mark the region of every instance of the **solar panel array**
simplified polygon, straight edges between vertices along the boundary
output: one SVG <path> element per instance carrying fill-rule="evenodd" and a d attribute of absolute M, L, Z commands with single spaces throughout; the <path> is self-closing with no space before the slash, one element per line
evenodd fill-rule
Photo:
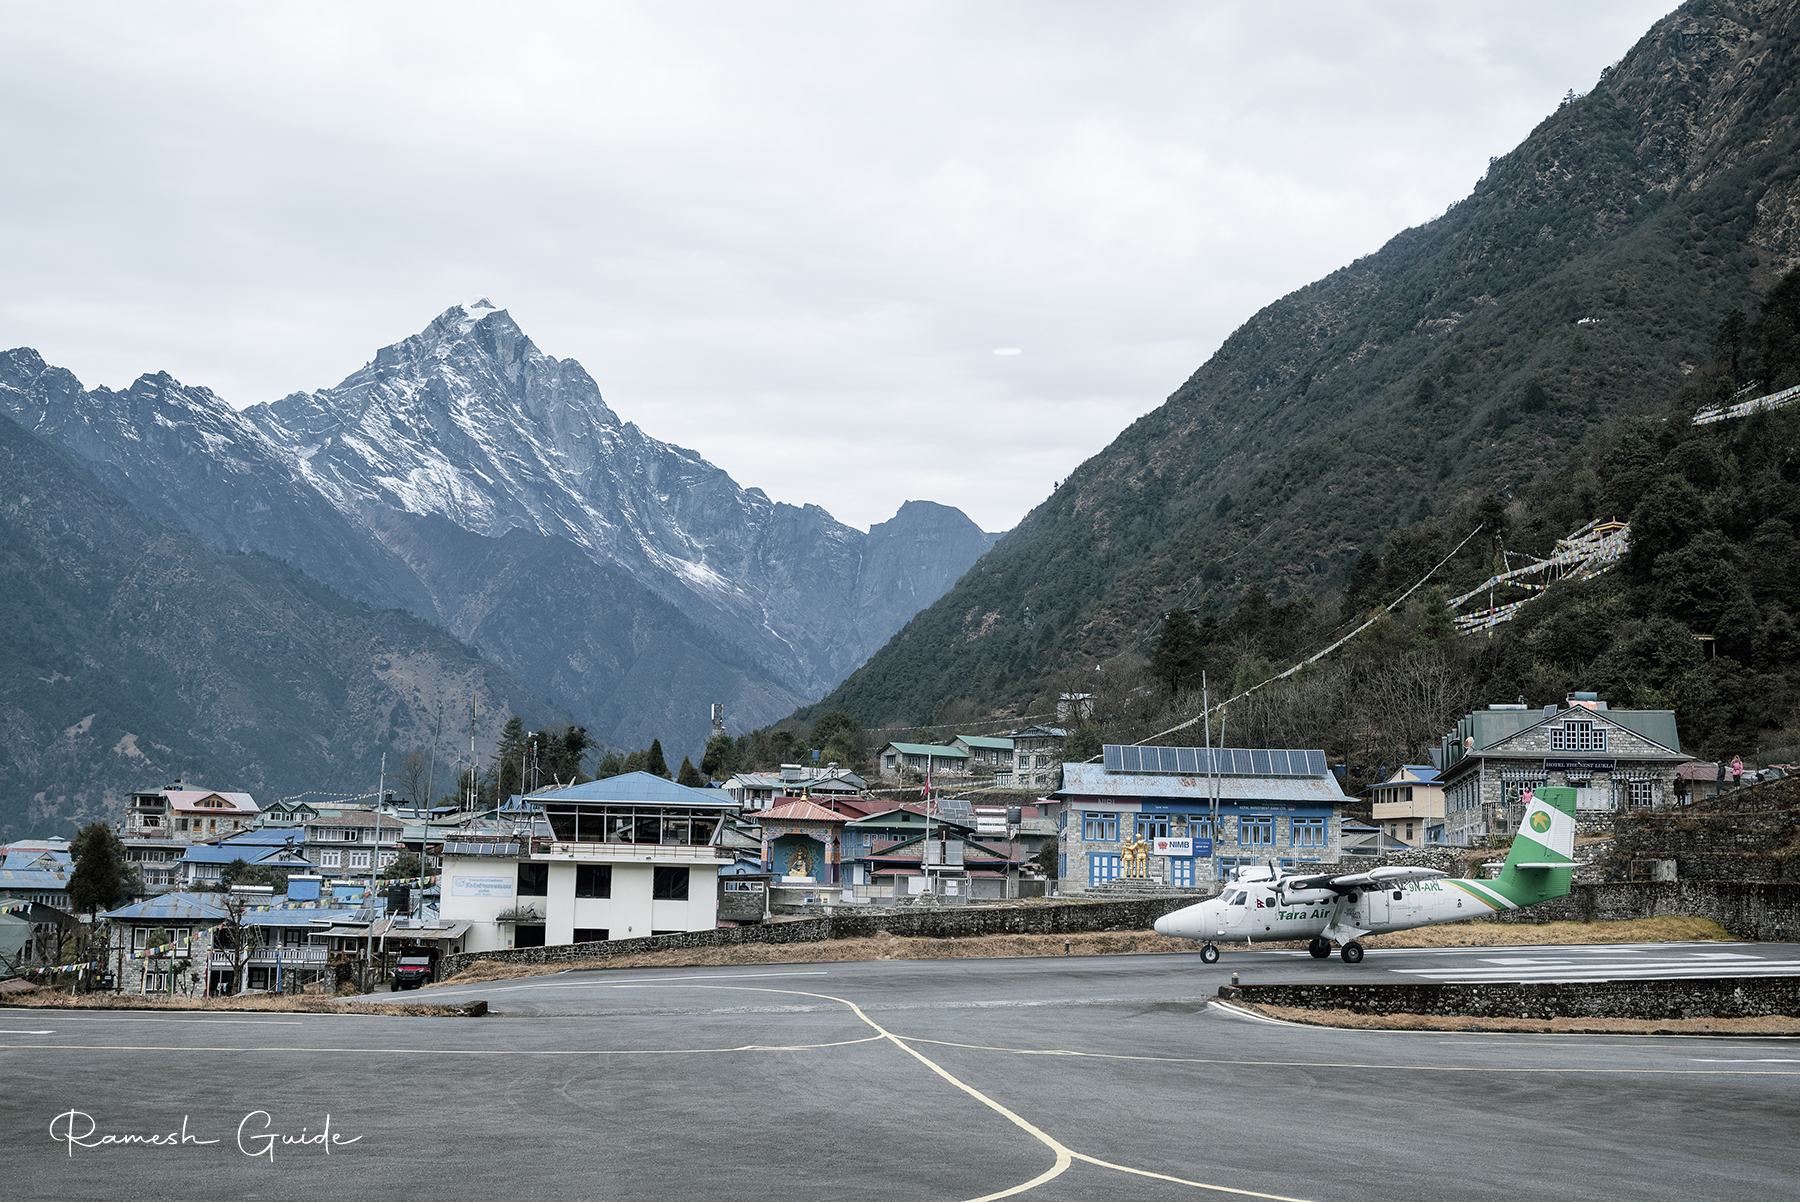
<path fill-rule="evenodd" d="M 1191 776 L 1212 775 L 1215 771 L 1221 775 L 1323 776 L 1329 771 L 1323 750 L 1250 749 L 1105 745 L 1103 749 L 1103 764 L 1108 772 L 1161 773 Z"/>
<path fill-rule="evenodd" d="M 964 798 L 942 798 L 936 800 L 936 813 L 941 816 L 956 821 L 973 823 L 976 819 L 972 805 Z"/>
<path fill-rule="evenodd" d="M 446 842 L 444 846 L 444 854 L 453 855 L 480 855 L 513 856 L 519 853 L 519 843 L 484 843 Z"/>

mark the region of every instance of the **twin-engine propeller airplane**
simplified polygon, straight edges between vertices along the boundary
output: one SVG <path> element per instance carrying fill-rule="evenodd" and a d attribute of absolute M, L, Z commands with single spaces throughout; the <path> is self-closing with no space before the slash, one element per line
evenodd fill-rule
<path fill-rule="evenodd" d="M 1457 879 L 1435 869 L 1393 866 L 1363 872 L 1286 875 L 1272 868 L 1246 868 L 1214 898 L 1167 914 L 1155 922 L 1157 933 L 1205 941 L 1200 958 L 1209 965 L 1220 958 L 1215 940 L 1308 940 L 1313 958 L 1328 958 L 1333 940 L 1341 943 L 1341 957 L 1347 964 L 1360 962 L 1365 951 L 1357 940 L 1364 936 L 1462 920 L 1520 908 L 1568 894 L 1571 888 L 1577 796 L 1573 788 L 1545 787 L 1525 795 L 1526 813 L 1498 879 L 1487 881 Z"/>

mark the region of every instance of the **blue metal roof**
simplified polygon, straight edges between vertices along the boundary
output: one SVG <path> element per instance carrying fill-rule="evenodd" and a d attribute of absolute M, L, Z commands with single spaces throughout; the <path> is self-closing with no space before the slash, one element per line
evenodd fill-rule
<path fill-rule="evenodd" d="M 7 848 L 4 860 L 0 860 L 0 868 L 11 870 L 29 870 L 34 868 L 67 871 L 73 870 L 71 854 L 65 849 L 22 846 Z"/>
<path fill-rule="evenodd" d="M 223 905 L 225 895 L 217 893 L 196 893 L 174 892 L 157 896 L 99 915 L 108 920 L 174 922 L 220 921 L 229 916 Z"/>
<path fill-rule="evenodd" d="M 70 878 L 70 871 L 26 870 L 10 870 L 0 869 L 0 890 L 26 890 L 53 891 L 66 889 Z"/>
<path fill-rule="evenodd" d="M 711 809 L 737 806 L 730 797 L 719 790 L 687 787 L 653 774 L 638 771 L 531 796 L 531 803 L 538 805 L 559 802 L 606 802 L 705 807 Z"/>
<path fill-rule="evenodd" d="M 276 846 L 291 841 L 298 846 L 305 842 L 305 833 L 302 827 L 265 826 L 233 834 L 222 840 L 220 845 L 251 846 Z"/>
<path fill-rule="evenodd" d="M 188 847 L 180 862 L 207 864 L 228 864 L 237 860 L 242 860 L 249 864 L 263 863 L 283 856 L 287 849 L 285 844 L 273 846 L 241 845 L 224 844 L 216 846 L 208 845 L 193 845 Z"/>

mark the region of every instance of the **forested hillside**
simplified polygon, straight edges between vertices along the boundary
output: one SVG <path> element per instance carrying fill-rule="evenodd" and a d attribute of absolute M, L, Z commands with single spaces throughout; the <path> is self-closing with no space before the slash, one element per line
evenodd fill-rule
<path fill-rule="evenodd" d="M 1761 295 L 1800 260 L 1800 10 L 1791 4 L 1692 2 L 1656 25 L 1587 95 L 1571 97 L 1443 216 L 1257 313 L 1171 397 L 1080 468 L 948 593 L 814 709 L 846 709 L 871 727 L 1047 712 L 1059 691 L 1095 691 L 1153 652 L 1163 612 L 1178 608 L 1212 620 L 1239 654 L 1276 662 L 1305 650 L 1367 599 L 1368 568 L 1447 547 L 1484 518 L 1501 520 L 1515 550 L 1569 532 L 1588 508 L 1635 506 L 1606 447 L 1643 444 L 1630 417 L 1661 417 L 1675 395 L 1709 374 L 1714 336 L 1733 309 L 1753 317 Z M 1553 686 L 1497 664 L 1468 678 L 1511 693 Z M 1484 575 L 1496 549 L 1486 534 L 1465 550 L 1464 574 Z M 1749 536 L 1759 524 L 1717 516 L 1722 537 Z M 1695 436 L 1704 440 L 1775 437 L 1743 429 Z M 1696 456 L 1685 438 L 1655 453 Z M 1742 473 L 1746 455 L 1780 453 L 1733 446 Z"/>

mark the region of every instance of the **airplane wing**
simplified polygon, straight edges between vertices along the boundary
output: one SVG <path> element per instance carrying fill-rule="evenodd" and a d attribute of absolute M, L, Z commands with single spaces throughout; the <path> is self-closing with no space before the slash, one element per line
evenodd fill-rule
<path fill-rule="evenodd" d="M 1310 876 L 1285 878 L 1281 883 L 1283 891 L 1297 891 L 1327 889 L 1340 894 L 1360 889 L 1379 888 L 1414 881 L 1446 877 L 1447 873 L 1440 870 L 1421 867 L 1387 866 L 1363 872 L 1344 874 L 1322 874 Z"/>

